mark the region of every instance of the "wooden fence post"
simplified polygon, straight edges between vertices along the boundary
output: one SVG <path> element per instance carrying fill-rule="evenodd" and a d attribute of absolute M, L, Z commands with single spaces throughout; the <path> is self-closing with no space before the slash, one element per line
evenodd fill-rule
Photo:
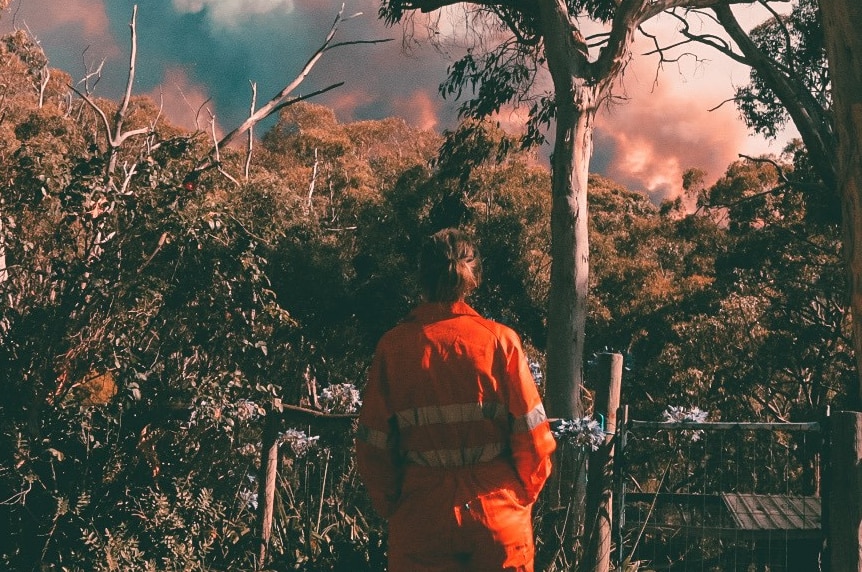
<path fill-rule="evenodd" d="M 260 542 L 257 569 L 263 569 L 266 564 L 273 520 L 275 492 L 278 460 L 278 436 L 282 411 L 282 407 L 280 398 L 274 398 L 271 406 L 267 411 L 262 440 L 260 475 L 258 486 L 259 518 L 260 526 Z"/>
<path fill-rule="evenodd" d="M 828 484 L 828 553 L 829 569 L 833 572 L 862 572 L 862 413 L 848 411 L 836 412 L 830 416 L 830 434 Z"/>
<path fill-rule="evenodd" d="M 616 353 L 599 354 L 596 369 L 601 377 L 597 381 L 595 388 L 594 417 L 604 416 L 605 441 L 589 456 L 588 478 L 586 496 L 585 526 L 586 540 L 585 569 L 594 572 L 608 572 L 610 565 L 614 443 L 614 436 L 620 399 L 623 365 L 623 355 Z"/>

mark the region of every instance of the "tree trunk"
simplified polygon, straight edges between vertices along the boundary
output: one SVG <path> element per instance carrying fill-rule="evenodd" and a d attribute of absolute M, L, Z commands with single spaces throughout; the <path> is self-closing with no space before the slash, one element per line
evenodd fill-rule
<path fill-rule="evenodd" d="M 552 169 L 553 178 L 551 224 L 551 255 L 552 259 L 549 300 L 547 358 L 548 383 L 546 399 L 551 417 L 573 418 L 582 414 L 580 394 L 583 381 L 583 361 L 589 268 L 587 185 L 589 161 L 592 150 L 592 121 L 594 113 L 579 110 L 576 102 L 558 100 L 556 131 Z"/>
<path fill-rule="evenodd" d="M 842 411 L 832 415 L 830 419 L 830 448 L 828 497 L 826 511 L 826 521 L 829 570 L 836 572 L 862 572 L 862 472 L 859 467 L 862 462 L 862 413 Z"/>
<path fill-rule="evenodd" d="M 548 323 L 546 403 L 550 417 L 573 418 L 582 415 L 581 394 L 589 266 L 587 188 L 589 164 L 593 149 L 592 140 L 593 122 L 596 111 L 596 89 L 583 81 L 585 59 L 572 38 L 565 3 L 558 0 L 540 1 L 546 56 L 555 86 L 556 110 L 556 128 L 552 160 L 551 265 Z"/>
<path fill-rule="evenodd" d="M 847 266 L 853 328 L 853 341 L 857 366 L 857 410 L 862 404 L 862 32 L 859 27 L 862 17 L 862 4 L 857 0 L 820 0 L 832 89 L 833 115 L 837 138 L 838 172 L 837 182 L 842 201 L 842 214 L 844 237 L 844 253 Z"/>

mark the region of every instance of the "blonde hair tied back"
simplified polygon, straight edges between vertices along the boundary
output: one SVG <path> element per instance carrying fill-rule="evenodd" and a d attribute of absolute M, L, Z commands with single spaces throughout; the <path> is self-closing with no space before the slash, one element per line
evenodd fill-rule
<path fill-rule="evenodd" d="M 423 295 L 428 302 L 452 302 L 462 300 L 478 287 L 481 281 L 481 264 L 477 248 L 464 232 L 455 228 L 446 228 L 432 235 L 423 246 L 420 256 L 420 282 Z"/>

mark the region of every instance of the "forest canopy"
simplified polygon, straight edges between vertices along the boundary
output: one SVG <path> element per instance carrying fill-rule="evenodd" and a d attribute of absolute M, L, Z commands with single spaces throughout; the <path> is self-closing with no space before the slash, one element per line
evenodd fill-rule
<path fill-rule="evenodd" d="M 332 110 L 306 101 L 285 107 L 248 156 L 242 147 L 222 149 L 217 169 L 194 170 L 213 145 L 210 133 L 185 131 L 162 119 L 157 102 L 136 95 L 129 100 L 124 129 L 141 133 L 109 149 L 98 110 L 113 118 L 123 102 L 72 94 L 69 74 L 50 68 L 38 45 L 21 30 L 0 40 L 0 424 L 2 520 L 12 534 L 0 550 L 0 565 L 9 569 L 34 568 L 78 570 L 252 569 L 256 552 L 256 491 L 263 415 L 272 399 L 326 413 L 353 412 L 377 338 L 416 304 L 415 257 L 422 238 L 445 226 L 465 226 L 477 236 L 486 271 L 484 283 L 471 300 L 477 310 L 520 331 L 540 385 L 544 359 L 549 279 L 549 171 L 492 123 L 469 120 L 442 134 L 418 130 L 399 118 L 340 123 Z M 825 405 L 841 405 L 854 378 L 837 224 L 803 191 L 779 183 L 788 172 L 805 177 L 805 149 L 794 145 L 779 157 L 733 162 L 713 186 L 695 169 L 686 174 L 689 211 L 682 200 L 655 205 L 645 195 L 593 174 L 590 181 L 592 263 L 587 328 L 587 355 L 613 350 L 626 355 L 624 400 L 643 417 L 656 418 L 668 405 L 701 407 L 712 419 L 794 421 L 817 419 Z M 379 569 L 383 549 L 381 523 L 374 519 L 352 467 L 349 427 L 319 432 L 300 424 L 282 431 L 282 512 L 273 541 L 274 563 L 297 569 Z"/>

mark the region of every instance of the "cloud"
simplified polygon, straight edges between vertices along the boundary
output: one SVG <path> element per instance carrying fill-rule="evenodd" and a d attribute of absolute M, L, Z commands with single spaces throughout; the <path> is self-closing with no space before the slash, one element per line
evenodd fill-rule
<path fill-rule="evenodd" d="M 426 90 L 415 90 L 411 95 L 395 97 L 392 102 L 392 110 L 395 115 L 403 118 L 410 124 L 419 129 L 431 131 L 436 131 L 440 123 L 438 112 L 440 101 Z"/>
<path fill-rule="evenodd" d="M 10 20 L 9 24 L 21 27 L 29 27 L 42 33 L 52 33 L 64 27 L 71 26 L 79 29 L 88 37 L 103 37 L 108 35 L 109 23 L 102 0 L 64 0 L 63 9 L 51 9 L 46 6 L 40 8 L 39 2 L 19 0 L 12 3 L 4 15 L 4 20 Z M 53 7 L 53 2 L 48 4 Z"/>
<path fill-rule="evenodd" d="M 47 55 L 52 66 L 62 69 L 77 78 L 98 66 L 98 62 L 120 57 L 123 53 L 112 34 L 111 23 L 102 0 L 65 0 L 61 10 L 52 0 L 14 0 L 0 19 L 0 34 L 4 34 L 16 28 L 28 29 L 41 44 Z"/>
<path fill-rule="evenodd" d="M 165 70 L 162 83 L 147 94 L 155 100 L 161 103 L 164 114 L 171 123 L 185 129 L 210 131 L 210 116 L 207 104 L 210 98 L 206 87 L 192 82 L 184 70 L 180 68 L 174 67 Z M 217 136 L 221 136 L 223 130 L 216 124 L 216 130 Z"/>
<path fill-rule="evenodd" d="M 748 69 L 728 62 L 724 57 L 704 49 L 697 50 L 698 58 L 685 57 L 675 64 L 667 64 L 658 69 L 658 57 L 636 56 L 630 63 L 617 90 L 629 99 L 602 110 L 597 117 L 595 138 L 597 159 L 594 166 L 608 176 L 634 189 L 646 191 L 657 201 L 675 198 L 682 193 L 682 175 L 688 168 L 699 168 L 707 172 L 707 184 L 713 183 L 744 150 L 751 148 L 751 138 L 734 105 L 728 101 L 733 95 L 735 85 L 748 83 Z M 646 42 L 635 43 L 634 54 L 643 53 L 651 48 Z M 660 22 L 657 26 L 664 37 L 670 37 L 670 30 Z"/>
<path fill-rule="evenodd" d="M 343 0 L 150 0 L 138 9 L 138 63 L 134 91 L 164 97 L 166 113 L 175 122 L 192 127 L 195 107 L 211 96 L 210 107 L 222 126 L 230 128 L 246 118 L 251 97 L 250 81 L 258 84 L 258 106 L 269 99 L 296 77 L 309 57 L 320 47 Z M 703 168 L 714 180 L 739 153 L 766 147 L 760 138 L 749 136 L 731 104 L 709 111 L 731 95 L 733 85 L 747 83 L 747 73 L 713 52 L 707 52 L 708 62 L 697 64 L 685 58 L 678 68 L 664 70 L 654 86 L 656 58 L 636 55 L 627 69 L 622 87 L 630 101 L 603 111 L 597 116 L 592 171 L 607 175 L 632 188 L 651 192 L 656 199 L 675 197 L 680 191 L 682 171 L 690 167 Z M 442 131 L 456 126 L 459 101 L 443 100 L 436 90 L 454 56 L 465 47 L 456 13 L 445 12 L 443 24 L 452 37 L 448 58 L 426 44 L 402 51 L 402 26 L 387 27 L 376 16 L 380 0 L 347 0 L 344 14 L 363 13 L 362 17 L 342 22 L 336 41 L 394 39 L 384 44 L 343 46 L 327 52 L 293 95 L 303 95 L 342 81 L 344 85 L 313 99 L 334 109 L 342 122 L 400 116 L 414 126 Z M 0 32 L 26 21 L 45 47 L 52 64 L 80 78 L 84 72 L 82 53 L 90 63 L 108 57 L 97 95 L 116 98 L 122 95 L 128 69 L 128 27 L 134 0 L 65 0 L 60 10 L 56 0 L 17 0 L 0 21 Z M 497 117 L 508 130 L 519 131 L 524 125 L 523 108 Z M 649 23 L 651 33 L 673 33 L 674 19 Z M 648 43 L 635 45 L 634 54 L 644 53 L 652 47 Z M 540 151 L 544 158 L 551 151 L 547 146 Z M 749 23 L 761 21 L 760 14 Z"/>
<path fill-rule="evenodd" d="M 287 14 L 293 12 L 295 8 L 293 0 L 173 0 L 172 5 L 179 14 L 205 12 L 215 25 L 227 27 L 233 27 L 239 22 L 248 20 L 258 16 L 272 13 Z"/>
<path fill-rule="evenodd" d="M 349 121 L 355 118 L 357 109 L 375 102 L 375 96 L 362 88 L 358 89 L 338 89 L 326 99 L 326 105 L 335 111 L 341 121 Z"/>

